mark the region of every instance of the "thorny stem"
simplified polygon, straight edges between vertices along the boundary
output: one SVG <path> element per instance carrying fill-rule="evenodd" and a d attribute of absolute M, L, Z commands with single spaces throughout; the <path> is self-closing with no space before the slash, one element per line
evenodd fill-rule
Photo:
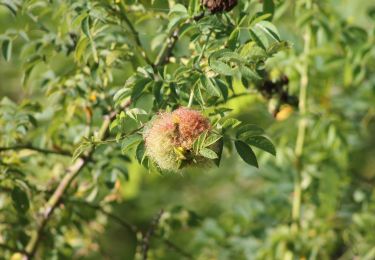
<path fill-rule="evenodd" d="M 291 228 L 292 232 L 297 233 L 298 231 L 301 219 L 301 210 L 302 190 L 301 183 L 302 179 L 301 175 L 302 171 L 302 164 L 301 159 L 302 159 L 305 136 L 306 135 L 307 121 L 306 117 L 307 113 L 307 90 L 309 83 L 309 79 L 308 75 L 309 69 L 309 59 L 311 40 L 311 29 L 308 25 L 304 34 L 304 47 L 302 64 L 300 70 L 301 77 L 300 82 L 299 104 L 300 118 L 298 124 L 297 138 L 294 152 L 296 157 L 296 170 L 294 178 L 294 188 L 292 210 L 292 222 Z M 309 10 L 311 7 L 311 2 L 309 1 L 306 6 Z"/>

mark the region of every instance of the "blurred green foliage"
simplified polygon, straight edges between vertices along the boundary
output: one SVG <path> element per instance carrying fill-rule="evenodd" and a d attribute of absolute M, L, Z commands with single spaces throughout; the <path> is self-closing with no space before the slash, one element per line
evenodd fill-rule
<path fill-rule="evenodd" d="M 220 167 L 211 169 L 190 169 L 179 174 L 152 174 L 134 158 L 135 149 L 121 153 L 121 144 L 113 142 L 98 145 L 92 158 L 67 190 L 43 233 L 34 259 L 142 259 L 147 245 L 148 259 L 375 259 L 375 75 L 375 5 L 365 0 L 240 1 L 237 7 L 228 14 L 210 16 L 192 24 L 176 42 L 171 56 L 159 74 L 164 80 L 160 88 L 161 98 L 153 97 L 159 84 L 144 78 L 150 71 L 147 59 L 157 60 L 174 27 L 187 17 L 199 14 L 199 1 L 133 0 L 113 1 L 0 1 L 0 41 L 1 45 L 0 74 L 0 147 L 39 147 L 40 151 L 31 149 L 0 150 L 0 259 L 18 259 L 27 247 L 40 221 L 41 211 L 71 164 L 74 149 L 80 146 L 82 154 L 91 146 L 109 108 L 121 104 L 130 97 L 138 100 L 131 113 L 112 121 L 112 138 L 135 129 L 138 124 L 131 117 L 143 122 L 149 119 L 142 111 L 152 114 L 158 110 L 185 105 L 189 102 L 190 81 L 195 79 L 197 72 L 179 67 L 199 64 L 197 69 L 205 78 L 216 72 L 230 90 L 229 94 L 217 85 L 194 95 L 194 107 L 233 109 L 225 116 L 263 127 L 276 147 L 276 157 L 259 149 L 254 149 L 260 168 L 249 166 L 233 153 L 235 146 L 229 144 L 225 147 Z M 247 65 L 237 57 L 229 63 L 218 49 L 225 45 L 234 54 L 245 55 L 249 40 L 258 47 L 251 57 L 255 74 L 244 69 Z M 279 36 L 269 32 L 266 40 L 259 31 L 246 32 L 241 23 L 250 23 L 264 11 L 273 13 L 255 28 L 276 26 Z M 274 83 L 285 75 L 289 82 L 274 92 L 259 87 L 265 78 Z M 298 141 L 301 136 L 301 121 L 305 126 L 302 154 L 298 155 Z M 139 45 L 133 31 L 120 19 L 130 19 L 139 37 Z M 294 102 L 285 102 L 285 92 L 288 97 L 299 97 L 299 109 Z M 278 42 L 276 54 L 271 56 L 272 42 Z M 240 71 L 241 77 L 234 76 L 231 69 Z M 173 87 L 180 91 L 178 95 L 169 90 Z M 304 99 L 302 91 L 304 83 L 307 91 Z M 124 85 L 132 89 L 132 93 L 124 91 Z M 296 206 L 299 197 L 301 204 L 300 210 Z"/>

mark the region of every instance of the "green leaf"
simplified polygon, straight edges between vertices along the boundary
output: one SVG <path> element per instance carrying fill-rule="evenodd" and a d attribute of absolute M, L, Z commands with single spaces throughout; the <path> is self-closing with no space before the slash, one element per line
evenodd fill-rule
<path fill-rule="evenodd" d="M 132 90 L 129 88 L 125 88 L 125 87 L 123 88 L 119 90 L 118 90 L 114 96 L 114 101 L 121 101 L 125 98 L 131 95 Z"/>
<path fill-rule="evenodd" d="M 74 55 L 75 60 L 79 62 L 81 59 L 85 51 L 86 50 L 89 43 L 89 39 L 86 37 L 81 37 L 77 44 Z"/>
<path fill-rule="evenodd" d="M 93 56 L 95 62 L 98 63 L 99 61 L 98 53 L 97 52 L 96 45 L 92 37 L 90 37 L 89 40 L 90 40 L 91 48 Z"/>
<path fill-rule="evenodd" d="M 289 43 L 285 41 L 280 41 L 282 42 L 273 42 L 269 47 L 267 50 L 268 55 L 271 56 L 279 52 L 279 51 L 286 50 L 290 48 L 290 44 Z"/>
<path fill-rule="evenodd" d="M 89 38 L 91 37 L 90 30 L 90 16 L 87 16 L 82 20 L 81 25 L 81 29 L 84 34 Z"/>
<path fill-rule="evenodd" d="M 2 44 L 2 54 L 6 61 L 9 61 L 11 59 L 12 49 L 12 41 L 9 39 L 5 39 Z"/>
<path fill-rule="evenodd" d="M 258 148 L 271 154 L 275 156 L 276 156 L 276 151 L 274 146 L 271 141 L 267 138 L 263 136 L 254 136 L 247 138 L 244 140 L 248 145 L 257 147 Z"/>
<path fill-rule="evenodd" d="M 109 127 L 110 132 L 119 125 L 120 121 L 120 120 L 116 118 L 117 119 L 114 119 L 111 123 Z"/>
<path fill-rule="evenodd" d="M 253 151 L 250 147 L 249 145 L 242 141 L 238 140 L 236 141 L 235 142 L 235 146 L 238 153 L 243 160 L 248 164 L 258 168 L 258 163 L 255 155 Z"/>
<path fill-rule="evenodd" d="M 8 9 L 12 14 L 14 16 L 18 15 L 17 14 L 18 8 L 16 4 L 14 3 L 11 2 L 13 1 L 2 1 L 1 0 L 0 5 L 3 5 L 8 8 Z"/>
<path fill-rule="evenodd" d="M 281 42 L 279 33 L 277 29 L 273 24 L 268 21 L 262 21 L 258 23 L 255 26 L 259 28 L 276 41 Z"/>
<path fill-rule="evenodd" d="M 112 189 L 116 186 L 115 185 L 117 178 L 117 171 L 119 170 L 115 169 L 111 169 L 113 170 L 109 173 L 111 174 L 106 174 L 105 178 L 105 182 L 106 186 L 110 189 Z"/>
<path fill-rule="evenodd" d="M 211 134 L 213 135 L 209 135 L 204 141 L 203 145 L 204 147 L 208 147 L 214 144 L 220 139 L 223 137 L 215 134 Z"/>
<path fill-rule="evenodd" d="M 231 67 L 223 62 L 216 60 L 210 60 L 209 63 L 209 67 L 214 71 L 222 75 L 229 76 L 233 75 L 233 71 Z"/>
<path fill-rule="evenodd" d="M 221 97 L 221 91 L 219 87 L 214 84 L 213 83 L 210 78 L 203 76 L 201 78 L 201 82 L 204 87 L 209 95 L 212 96 Z"/>
<path fill-rule="evenodd" d="M 201 156 L 202 155 L 204 157 L 211 159 L 217 159 L 218 157 L 216 153 L 212 150 L 208 148 L 201 148 L 199 152 Z"/>
<path fill-rule="evenodd" d="M 179 31 L 179 38 L 182 38 L 186 33 L 195 28 L 196 27 L 192 24 L 190 23 L 186 23 L 182 25 L 181 24 Z"/>
<path fill-rule="evenodd" d="M 123 153 L 124 153 L 133 146 L 138 143 L 142 140 L 142 137 L 139 135 L 132 135 L 127 137 L 123 140 L 121 149 Z"/>
<path fill-rule="evenodd" d="M 161 81 L 156 81 L 153 85 L 153 90 L 152 88 L 153 95 L 157 104 L 161 104 L 162 100 L 163 100 L 163 96 L 161 95 L 161 91 L 163 84 L 163 82 Z"/>
<path fill-rule="evenodd" d="M 275 10 L 275 5 L 273 1 L 274 0 L 263 0 L 263 13 L 267 14 L 271 14 L 270 18 L 268 19 L 271 20 L 272 20 Z"/>
<path fill-rule="evenodd" d="M 263 21 L 269 19 L 271 16 L 271 14 L 267 13 L 268 14 L 263 14 L 259 16 L 255 17 L 256 18 L 252 20 L 250 24 L 250 26 L 252 26 L 260 22 L 261 21 Z"/>
<path fill-rule="evenodd" d="M 243 77 L 248 80 L 250 80 L 256 82 L 262 79 L 258 74 L 246 66 L 239 66 L 239 70 L 242 76 Z"/>
<path fill-rule="evenodd" d="M 215 83 L 219 88 L 221 92 L 222 98 L 223 96 L 224 101 L 227 101 L 228 97 L 228 88 L 229 88 L 226 83 L 219 79 L 215 78 L 214 79 Z"/>
<path fill-rule="evenodd" d="M 14 188 L 11 193 L 11 197 L 13 202 L 13 206 L 15 207 L 17 211 L 24 213 L 25 212 L 29 209 L 29 201 L 27 193 L 20 188 L 16 186 Z"/>
<path fill-rule="evenodd" d="M 230 119 L 226 119 L 222 124 L 222 126 L 224 129 L 229 128 L 233 128 L 237 126 L 241 123 L 240 121 L 234 118 L 228 118 Z"/>
<path fill-rule="evenodd" d="M 92 143 L 86 139 L 84 139 L 81 143 L 80 142 L 78 146 L 74 151 L 72 157 L 72 161 L 74 161 L 80 157 L 83 152 L 84 152 L 93 146 L 93 143 Z"/>
<path fill-rule="evenodd" d="M 242 125 L 238 126 L 236 133 L 237 138 L 245 138 L 264 134 L 264 130 L 258 126 L 253 124 L 240 124 Z"/>
<path fill-rule="evenodd" d="M 131 109 L 127 109 L 126 111 L 126 115 L 127 115 L 132 119 L 136 121 L 138 121 L 138 115 L 147 115 L 147 112 L 145 110 L 138 108 L 133 108 Z"/>
<path fill-rule="evenodd" d="M 234 30 L 233 30 L 228 39 L 228 40 L 227 44 L 229 48 L 235 48 L 238 41 L 239 35 L 240 30 L 236 29 Z"/>
<path fill-rule="evenodd" d="M 145 144 L 144 142 L 140 142 L 137 147 L 136 150 L 136 157 L 139 164 L 143 164 L 142 163 L 145 157 Z"/>
<path fill-rule="evenodd" d="M 137 81 L 136 82 L 132 90 L 131 99 L 134 101 L 138 99 L 142 94 L 142 93 L 146 86 L 150 81 L 150 79 L 146 78 L 142 78 Z"/>
<path fill-rule="evenodd" d="M 210 55 L 209 60 L 219 60 L 219 59 L 226 62 L 233 61 L 237 63 L 242 63 L 247 61 L 237 53 L 232 51 L 228 49 L 222 49 L 215 52 Z"/>
<path fill-rule="evenodd" d="M 204 105 L 205 105 L 205 101 L 204 101 L 201 89 L 201 85 L 203 84 L 198 84 L 194 89 L 194 94 L 195 100 L 197 100 L 199 104 Z"/>
<path fill-rule="evenodd" d="M 206 131 L 204 131 L 204 132 L 200 134 L 198 138 L 197 138 L 193 144 L 193 151 L 197 154 L 202 147 L 205 140 L 207 136 L 208 132 Z"/>
<path fill-rule="evenodd" d="M 169 15 L 175 14 L 182 15 L 187 15 L 188 12 L 185 6 L 181 4 L 177 4 L 173 6 L 170 10 Z"/>
<path fill-rule="evenodd" d="M 216 145 L 215 149 L 217 152 L 218 158 L 214 160 L 215 165 L 219 167 L 220 165 L 221 160 L 222 156 L 222 154 L 224 146 L 224 140 L 222 136 L 217 142 Z"/>
<path fill-rule="evenodd" d="M 268 41 L 264 34 L 256 28 L 253 28 L 249 30 L 250 35 L 252 39 L 256 42 L 258 46 L 265 50 L 267 49 L 268 45 Z"/>
<path fill-rule="evenodd" d="M 189 3 L 188 12 L 189 10 L 189 15 L 192 16 L 197 12 L 199 11 L 200 5 L 200 0 L 190 0 Z"/>

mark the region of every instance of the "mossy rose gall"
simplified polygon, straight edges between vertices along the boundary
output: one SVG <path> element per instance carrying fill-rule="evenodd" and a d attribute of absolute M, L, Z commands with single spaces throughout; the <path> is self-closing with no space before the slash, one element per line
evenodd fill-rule
<path fill-rule="evenodd" d="M 206 131 L 210 131 L 211 127 L 209 120 L 199 112 L 188 108 L 182 107 L 172 112 L 164 112 L 157 115 L 149 124 L 144 133 L 144 137 L 146 149 L 146 153 L 162 170 L 175 171 L 188 166 L 200 166 L 207 165 L 210 160 L 194 153 L 193 150 L 193 144 L 202 133 Z"/>

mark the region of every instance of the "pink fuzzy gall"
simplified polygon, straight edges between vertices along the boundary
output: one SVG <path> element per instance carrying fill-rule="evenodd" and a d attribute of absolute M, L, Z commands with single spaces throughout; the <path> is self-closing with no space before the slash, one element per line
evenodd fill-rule
<path fill-rule="evenodd" d="M 160 113 L 150 124 L 149 128 L 145 131 L 144 136 L 146 147 L 146 154 L 157 163 L 160 168 L 168 170 L 176 170 L 178 163 L 178 157 L 175 152 L 176 147 L 177 148 L 183 151 L 190 151 L 194 142 L 202 132 L 210 129 L 210 124 L 207 118 L 205 117 L 199 112 L 192 109 L 182 107 L 172 112 Z"/>

